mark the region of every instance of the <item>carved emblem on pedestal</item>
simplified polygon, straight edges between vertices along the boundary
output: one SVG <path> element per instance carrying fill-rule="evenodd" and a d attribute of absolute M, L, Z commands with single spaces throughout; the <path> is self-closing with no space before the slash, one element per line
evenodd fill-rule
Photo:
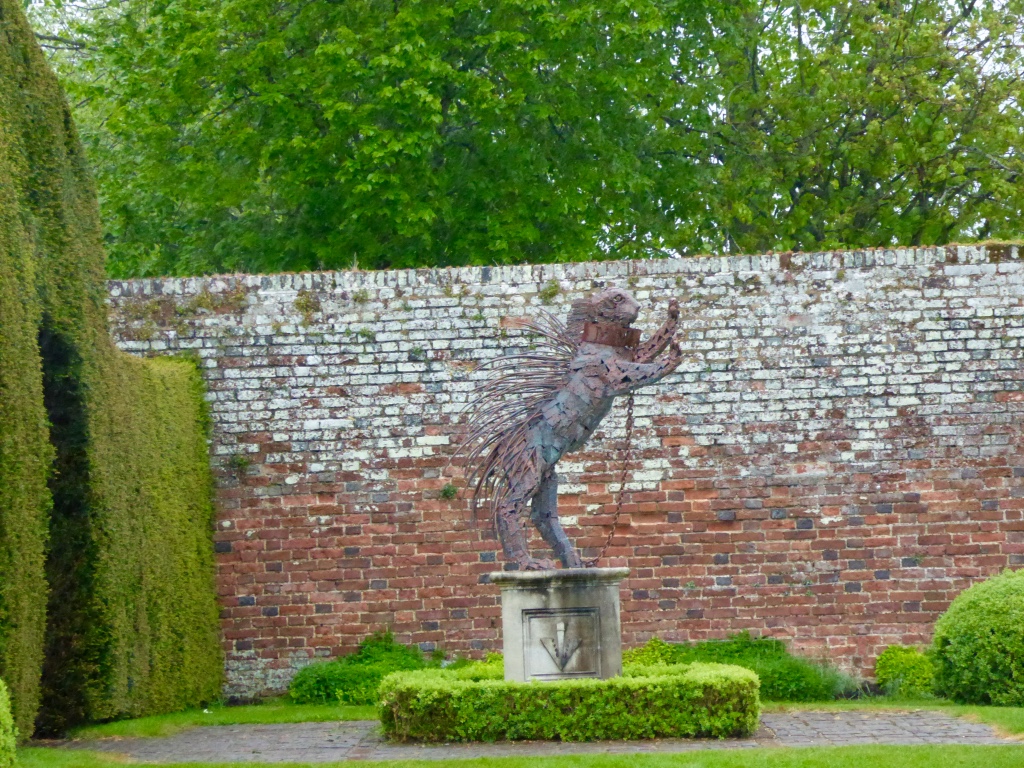
<path fill-rule="evenodd" d="M 555 638 L 546 637 L 541 639 L 541 643 L 560 671 L 564 672 L 568 663 L 582 644 L 581 638 L 566 637 L 566 622 L 557 622 Z"/>
<path fill-rule="evenodd" d="M 599 611 L 595 608 L 567 608 L 563 609 L 528 609 L 523 611 L 523 637 L 524 669 L 526 679 L 555 679 L 569 677 L 600 677 L 600 632 Z"/>

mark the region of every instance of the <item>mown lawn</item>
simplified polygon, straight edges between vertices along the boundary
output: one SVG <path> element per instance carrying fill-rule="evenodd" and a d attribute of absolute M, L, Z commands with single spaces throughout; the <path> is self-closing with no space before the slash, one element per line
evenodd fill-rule
<path fill-rule="evenodd" d="M 255 705 L 232 706 L 214 705 L 205 710 L 194 710 L 81 727 L 72 732 L 71 737 L 77 739 L 117 737 L 145 737 L 168 736 L 194 726 L 307 722 L 325 722 L 345 720 L 377 720 L 376 709 L 372 706 L 304 705 L 293 704 L 282 698 Z M 767 713 L 799 710 L 826 711 L 875 710 L 913 711 L 923 709 L 932 709 L 991 725 L 1007 736 L 1024 735 L 1024 708 L 975 706 L 959 705 L 936 699 L 904 700 L 884 698 L 863 699 L 805 703 L 767 702 L 762 706 Z"/>
<path fill-rule="evenodd" d="M 461 768 L 1020 768 L 1024 763 L 1024 746 L 918 746 L 874 747 L 797 748 L 745 750 L 712 750 L 674 755 L 635 755 L 601 756 L 586 755 L 548 758 L 488 758 L 446 761 L 409 761 L 318 764 L 312 767 L 298 764 L 272 764 L 277 768 L 354 768 L 439 768 L 445 765 L 455 765 Z M 127 764 L 122 761 L 99 754 L 40 748 L 19 749 L 20 768 L 119 768 Z M 251 763 L 215 764 L 223 768 L 269 768 L 269 764 Z M 212 763 L 173 764 L 179 768 L 212 768 Z"/>
<path fill-rule="evenodd" d="M 169 736 L 182 730 L 196 726 L 338 721 L 345 720 L 377 720 L 376 708 L 372 706 L 320 705 L 306 705 L 290 703 L 286 698 L 269 700 L 259 704 L 234 706 L 212 705 L 206 709 L 197 709 L 168 714 L 80 727 L 74 730 L 69 736 L 76 739 L 88 739 L 112 737 L 146 737 Z"/>

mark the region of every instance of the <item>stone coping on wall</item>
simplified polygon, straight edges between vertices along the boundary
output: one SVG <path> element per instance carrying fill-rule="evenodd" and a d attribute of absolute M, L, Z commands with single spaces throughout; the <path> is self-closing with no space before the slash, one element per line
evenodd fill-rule
<path fill-rule="evenodd" d="M 825 273 L 840 270 L 869 270 L 875 267 L 930 267 L 942 263 L 951 274 L 998 273 L 1001 264 L 1020 262 L 1024 249 L 1021 244 L 1001 243 L 985 245 L 958 245 L 815 252 L 783 252 L 758 255 L 718 256 L 554 263 L 549 264 L 362 271 L 322 271 L 272 274 L 234 274 L 191 277 L 163 277 L 108 280 L 108 290 L 111 297 L 151 297 L 195 294 L 205 289 L 214 292 L 229 290 L 238 286 L 260 290 L 343 289 L 355 290 L 373 287 L 398 287 L 447 282 L 482 285 L 541 283 L 549 280 L 628 277 L 635 275 L 706 274 L 811 270 Z"/>

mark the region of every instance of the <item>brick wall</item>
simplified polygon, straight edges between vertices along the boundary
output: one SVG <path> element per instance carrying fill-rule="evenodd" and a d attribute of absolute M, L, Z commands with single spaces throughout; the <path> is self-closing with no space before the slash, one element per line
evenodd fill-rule
<path fill-rule="evenodd" d="M 800 651 L 864 671 L 885 644 L 927 642 L 934 620 L 956 594 L 975 580 L 1024 563 L 1024 372 L 1024 264 L 1016 247 L 990 246 L 489 268 L 114 281 L 108 286 L 118 344 L 138 354 L 194 353 L 203 361 L 215 427 L 212 455 L 219 481 L 216 542 L 229 694 L 246 696 L 283 688 L 295 670 L 315 657 L 345 653 L 369 632 L 390 626 L 401 640 L 469 655 L 500 648 L 498 589 L 485 579 L 503 560 L 488 519 L 473 519 L 463 496 L 448 501 L 439 494 L 450 478 L 461 487 L 461 469 L 446 470 L 477 362 L 527 342 L 500 319 L 532 311 L 544 301 L 563 316 L 573 297 L 608 284 L 630 287 L 646 309 L 640 322 L 648 331 L 660 322 L 670 295 L 682 301 L 684 365 L 636 399 L 637 430 L 623 516 L 604 564 L 633 568 L 622 592 L 625 644 L 632 646 L 652 636 L 691 641 L 745 630 L 784 638 Z M 571 537 L 592 552 L 606 537 L 617 484 L 624 413 L 620 403 L 586 451 L 561 463 L 560 509 Z"/>

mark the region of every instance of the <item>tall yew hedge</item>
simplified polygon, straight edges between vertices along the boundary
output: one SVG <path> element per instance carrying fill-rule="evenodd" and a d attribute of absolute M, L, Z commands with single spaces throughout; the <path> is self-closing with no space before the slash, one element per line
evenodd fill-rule
<path fill-rule="evenodd" d="M 211 481 L 206 450 L 206 418 L 199 375 L 192 363 L 177 359 L 142 360 L 118 352 L 108 337 L 98 206 L 68 105 L 33 36 L 17 0 L 0 0 L 0 676 L 10 688 L 15 720 L 22 735 L 57 732 L 78 721 L 171 711 L 218 697 L 222 669 L 213 578 Z"/>

